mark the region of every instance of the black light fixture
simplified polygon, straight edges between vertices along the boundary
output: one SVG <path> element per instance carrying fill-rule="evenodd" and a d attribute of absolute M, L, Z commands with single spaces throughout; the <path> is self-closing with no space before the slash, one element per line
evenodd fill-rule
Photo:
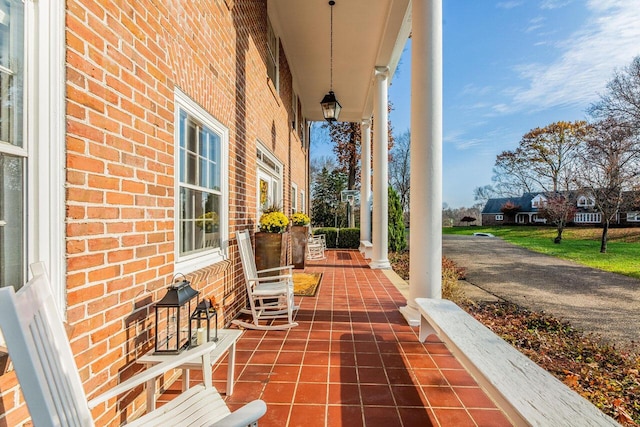
<path fill-rule="evenodd" d="M 209 299 L 204 299 L 199 302 L 191 316 L 192 330 L 196 331 L 194 336 L 196 341 L 191 344 L 200 345 L 210 341 L 218 342 L 218 329 L 217 331 L 218 315 L 214 303 Z M 211 335 L 211 320 L 214 319 L 214 335 L 212 339 Z"/>
<path fill-rule="evenodd" d="M 176 280 L 177 275 L 172 279 L 173 283 L 168 289 L 166 294 L 155 306 L 155 354 L 178 354 L 182 351 L 190 347 L 192 338 L 190 313 L 191 315 L 191 302 L 199 293 L 190 286 L 190 282 L 183 276 L 183 280 Z"/>
<path fill-rule="evenodd" d="M 342 108 L 333 91 L 333 7 L 336 1 L 332 0 L 328 2 L 331 8 L 330 29 L 330 91 L 324 97 L 321 102 L 324 119 L 330 123 L 337 121 L 341 108 Z"/>

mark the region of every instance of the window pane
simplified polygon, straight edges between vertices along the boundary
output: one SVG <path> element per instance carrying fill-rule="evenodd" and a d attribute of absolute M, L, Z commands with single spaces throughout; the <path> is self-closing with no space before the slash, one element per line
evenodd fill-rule
<path fill-rule="evenodd" d="M 25 265 L 24 256 L 25 251 L 24 242 L 24 228 L 25 224 L 24 205 L 24 159 L 12 156 L 0 154 L 0 286 L 12 286 L 18 289 L 24 282 Z"/>
<path fill-rule="evenodd" d="M 24 6 L 22 0 L 0 0 L 0 142 L 23 147 L 22 128 L 23 95 L 24 89 L 23 85 L 24 63 Z"/>
<path fill-rule="evenodd" d="M 181 188 L 181 192 L 180 196 L 182 204 L 180 220 L 180 239 L 181 243 L 180 255 L 185 255 L 220 246 L 220 196 L 193 189 Z"/>

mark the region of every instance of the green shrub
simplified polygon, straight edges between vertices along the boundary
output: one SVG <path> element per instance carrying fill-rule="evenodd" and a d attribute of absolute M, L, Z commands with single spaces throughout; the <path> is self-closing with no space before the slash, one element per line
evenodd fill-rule
<path fill-rule="evenodd" d="M 355 249 L 359 248 L 360 242 L 360 228 L 341 228 L 338 232 L 338 236 L 337 247 L 340 248 L 351 249 Z"/>
<path fill-rule="evenodd" d="M 402 206 L 399 195 L 397 193 L 390 185 L 388 188 L 388 250 L 391 252 L 400 252 L 407 248 L 406 235 Z"/>
<path fill-rule="evenodd" d="M 333 227 L 324 227 L 322 228 L 318 228 L 313 230 L 313 235 L 325 234 L 327 248 L 336 248 L 337 243 L 338 229 Z"/>

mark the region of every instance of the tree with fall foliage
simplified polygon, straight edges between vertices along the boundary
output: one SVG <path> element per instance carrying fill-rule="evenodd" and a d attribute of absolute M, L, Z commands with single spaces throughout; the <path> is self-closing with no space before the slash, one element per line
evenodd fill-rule
<path fill-rule="evenodd" d="M 580 155 L 579 182 L 593 200 L 596 208 L 602 215 L 603 227 L 601 237 L 600 253 L 607 253 L 607 235 L 610 223 L 620 211 L 622 205 L 624 191 L 636 188 L 640 177 L 640 139 L 628 124 L 621 124 L 611 116 L 594 124 L 592 133 L 583 146 Z"/>
<path fill-rule="evenodd" d="M 563 194 L 557 193 L 548 196 L 543 208 L 540 209 L 540 215 L 556 226 L 557 235 L 554 239 L 554 243 L 560 244 L 562 240 L 562 234 L 567 224 L 573 220 L 576 212 L 576 200 L 572 193 L 566 193 Z"/>

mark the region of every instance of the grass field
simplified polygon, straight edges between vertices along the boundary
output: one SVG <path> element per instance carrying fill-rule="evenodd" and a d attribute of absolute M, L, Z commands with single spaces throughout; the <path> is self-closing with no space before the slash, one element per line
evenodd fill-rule
<path fill-rule="evenodd" d="M 504 240 L 534 251 L 573 261 L 588 266 L 640 279 L 640 228 L 610 229 L 606 254 L 600 253 L 600 241 L 602 229 L 598 228 L 566 228 L 563 234 L 562 244 L 554 244 L 553 240 L 557 231 L 551 227 L 508 226 L 498 227 L 481 227 L 471 226 L 463 227 L 443 228 L 443 234 L 471 235 L 476 232 L 484 232 L 491 233 Z"/>

